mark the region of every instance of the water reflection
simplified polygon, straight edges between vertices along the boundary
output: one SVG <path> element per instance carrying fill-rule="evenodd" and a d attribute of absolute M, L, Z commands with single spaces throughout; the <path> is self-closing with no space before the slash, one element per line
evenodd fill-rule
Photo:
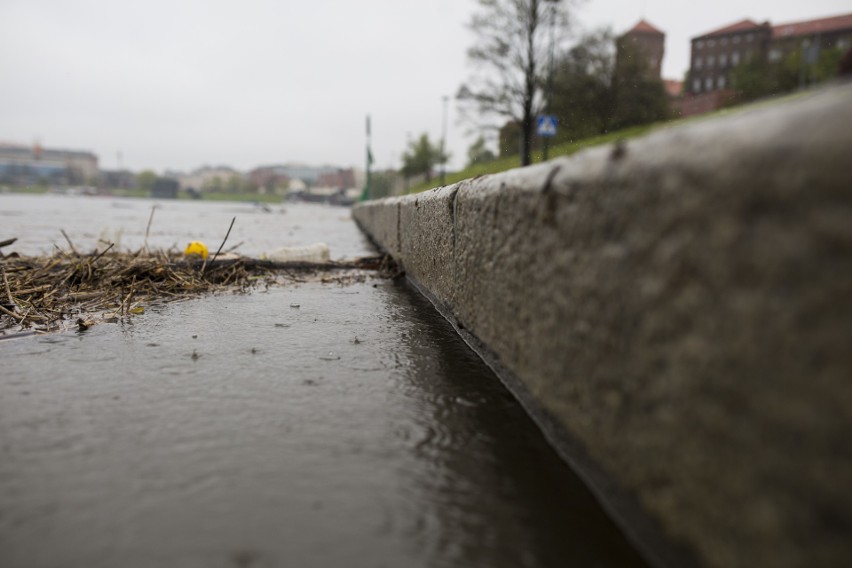
<path fill-rule="evenodd" d="M 549 447 L 538 430 L 507 390 L 425 299 L 411 290 L 398 286 L 388 290 L 387 300 L 401 325 L 398 345 L 409 364 L 395 369 L 396 388 L 406 396 L 400 400 L 407 409 L 414 430 L 400 432 L 418 463 L 410 473 L 421 489 L 430 495 L 414 524 L 423 529 L 423 546 L 433 556 L 434 565 L 543 566 L 594 565 L 621 566 L 644 565 L 603 513 L 590 493 Z"/>

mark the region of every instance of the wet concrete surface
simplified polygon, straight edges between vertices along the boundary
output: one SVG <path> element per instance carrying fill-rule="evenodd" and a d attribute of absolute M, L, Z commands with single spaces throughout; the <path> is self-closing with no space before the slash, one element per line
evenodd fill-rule
<path fill-rule="evenodd" d="M 218 296 L 168 306 L 120 324 L 99 325 L 88 331 L 6 341 L 0 344 L 3 368 L 0 384 L 0 566 L 625 566 L 642 564 L 585 489 L 558 458 L 508 392 L 433 309 L 402 282 L 370 281 L 342 287 L 312 284 L 243 296 Z"/>
<path fill-rule="evenodd" d="M 225 294 L 157 307 L 121 323 L 97 325 L 85 331 L 0 341 L 0 566 L 7 568 L 77 566 L 273 567 L 278 566 L 450 566 L 643 566 L 642 561 L 506 389 L 427 301 L 403 282 L 368 278 L 345 285 L 310 282 L 240 295 Z"/>

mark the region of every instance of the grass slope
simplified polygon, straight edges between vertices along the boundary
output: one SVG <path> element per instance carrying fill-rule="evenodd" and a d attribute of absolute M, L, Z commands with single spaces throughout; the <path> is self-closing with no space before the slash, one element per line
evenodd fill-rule
<path fill-rule="evenodd" d="M 580 140 L 563 143 L 549 149 L 549 159 L 569 155 L 586 148 L 611 143 L 618 140 L 631 138 L 643 135 L 653 129 L 669 123 L 657 123 L 648 125 L 637 126 L 614 132 L 596 136 Z M 466 179 L 488 174 L 497 173 L 515 168 L 520 167 L 520 159 L 517 155 L 489 162 L 478 164 L 457 172 L 447 173 L 445 181 L 446 185 L 450 185 Z M 407 193 L 416 193 L 428 190 L 438 185 L 437 180 L 434 179 L 412 186 Z M 543 154 L 540 150 L 533 153 L 533 164 L 543 161 Z"/>
<path fill-rule="evenodd" d="M 746 112 L 769 105 L 773 105 L 804 97 L 819 89 L 813 89 L 767 98 L 741 105 L 723 108 L 701 115 L 633 127 L 606 134 L 560 144 L 550 149 L 549 158 L 570 155 L 583 149 L 641 136 L 655 129 L 676 126 L 691 122 L 712 120 L 721 116 Z M 520 160 L 518 155 L 472 166 L 460 171 L 446 174 L 445 184 L 450 185 L 469 178 L 496 173 L 520 167 Z M 439 186 L 437 179 L 432 180 L 412 186 L 407 193 L 418 193 Z M 533 163 L 542 162 L 542 151 L 535 151 L 533 155 Z"/>

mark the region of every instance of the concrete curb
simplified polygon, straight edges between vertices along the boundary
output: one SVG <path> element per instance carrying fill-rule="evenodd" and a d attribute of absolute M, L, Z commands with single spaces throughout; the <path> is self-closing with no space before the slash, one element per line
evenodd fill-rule
<path fill-rule="evenodd" d="M 852 264 L 852 83 L 816 91 L 786 103 L 751 108 L 725 117 L 664 129 L 625 144 L 592 149 L 576 155 L 415 195 L 360 204 L 352 213 L 361 227 L 402 265 L 410 277 L 500 374 L 651 560 L 657 565 L 760 566 L 832 566 L 852 558 L 847 536 L 852 526 L 852 446 L 848 434 L 852 429 Z"/>

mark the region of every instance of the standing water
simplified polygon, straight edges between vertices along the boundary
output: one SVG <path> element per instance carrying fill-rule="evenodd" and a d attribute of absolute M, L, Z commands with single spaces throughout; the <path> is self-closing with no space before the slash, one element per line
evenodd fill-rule
<path fill-rule="evenodd" d="M 218 295 L 156 307 L 137 317 L 80 331 L 0 341 L 0 565 L 7 567 L 90 566 L 308 566 L 506 566 L 643 566 L 642 562 L 501 383 L 424 299 L 402 282 L 368 278 L 342 285 L 311 282 L 259 290 L 247 295 Z M 183 246 L 187 240 L 202 240 L 217 248 L 233 215 L 238 217 L 229 242 L 245 241 L 240 250 L 252 256 L 277 247 L 328 242 L 333 258 L 359 256 L 372 252 L 344 209 L 307 205 L 278 206 L 268 213 L 249 205 L 166 202 L 156 211 L 148 246 Z M 103 226 L 122 233 L 122 246 L 141 247 L 152 201 L 0 195 L 0 238 L 20 237 L 19 252 L 33 253 L 64 245 L 63 227 L 78 249 L 94 248 Z"/>

